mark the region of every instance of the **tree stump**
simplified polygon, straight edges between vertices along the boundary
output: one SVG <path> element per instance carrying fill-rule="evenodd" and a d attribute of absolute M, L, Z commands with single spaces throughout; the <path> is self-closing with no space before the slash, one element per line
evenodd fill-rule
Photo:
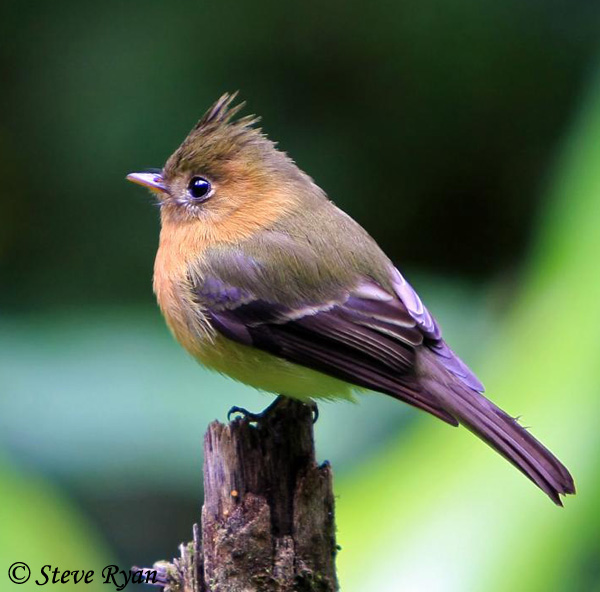
<path fill-rule="evenodd" d="M 244 416 L 225 425 L 216 421 L 210 424 L 204 438 L 204 502 L 201 521 L 201 535 L 194 526 L 194 542 L 180 547 L 180 556 L 171 563 L 157 563 L 154 567 L 159 573 L 157 584 L 169 592 L 332 592 L 338 589 L 335 571 L 336 553 L 332 472 L 328 463 L 318 466 L 315 459 L 313 432 L 313 407 L 280 396 L 260 417 Z"/>

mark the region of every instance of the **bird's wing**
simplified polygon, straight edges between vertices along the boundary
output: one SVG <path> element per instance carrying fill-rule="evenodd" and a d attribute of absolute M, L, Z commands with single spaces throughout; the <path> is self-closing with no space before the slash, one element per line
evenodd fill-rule
<path fill-rule="evenodd" d="M 391 273 L 392 277 L 391 282 L 395 295 L 402 303 L 410 315 L 416 322 L 424 337 L 424 345 L 435 353 L 441 363 L 449 372 L 457 377 L 467 386 L 477 392 L 483 393 L 485 389 L 483 385 L 463 361 L 453 352 L 442 338 L 440 327 L 436 321 L 424 305 L 415 291 L 398 270 L 394 268 Z"/>
<path fill-rule="evenodd" d="M 219 266 L 226 265 L 229 271 L 227 281 L 214 269 L 205 271 L 200 279 L 191 278 L 195 297 L 218 331 L 228 338 L 357 385 L 389 394 L 455 425 L 457 420 L 442 408 L 434 396 L 420 388 L 414 369 L 417 348 L 424 345 L 439 354 L 440 363 L 467 382 L 478 381 L 444 343 L 437 325 L 414 291 L 394 269 L 394 292 L 384 290 L 374 279 L 362 278 L 350 289 L 339 290 L 330 298 L 286 305 L 271 298 L 259 297 L 252 288 L 251 273 L 236 281 L 231 269 L 255 269 L 261 264 L 253 259 L 242 267 L 239 262 L 248 256 L 238 251 L 231 255 L 230 266 L 220 255 Z"/>

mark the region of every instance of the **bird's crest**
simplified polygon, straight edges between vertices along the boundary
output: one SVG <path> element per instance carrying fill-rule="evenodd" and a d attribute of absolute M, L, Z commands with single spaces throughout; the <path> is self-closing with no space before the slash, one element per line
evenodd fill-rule
<path fill-rule="evenodd" d="M 180 147 L 171 157 L 164 168 L 168 171 L 173 171 L 182 166 L 186 167 L 199 165 L 209 166 L 212 161 L 222 159 L 224 155 L 229 155 L 249 145 L 274 145 L 266 139 L 260 128 L 254 126 L 261 118 L 254 115 L 250 115 L 235 119 L 236 115 L 244 108 L 245 102 L 233 104 L 238 95 L 237 91 L 233 93 L 225 93 L 208 109 L 191 131 Z"/>
<path fill-rule="evenodd" d="M 238 94 L 238 90 L 233 93 L 225 93 L 209 108 L 195 126 L 192 131 L 201 134 L 208 133 L 226 129 L 233 135 L 242 135 L 247 134 L 255 137 L 261 135 L 261 130 L 252 126 L 260 121 L 260 117 L 253 115 L 248 115 L 236 120 L 234 118 L 246 105 L 245 101 L 234 104 Z"/>

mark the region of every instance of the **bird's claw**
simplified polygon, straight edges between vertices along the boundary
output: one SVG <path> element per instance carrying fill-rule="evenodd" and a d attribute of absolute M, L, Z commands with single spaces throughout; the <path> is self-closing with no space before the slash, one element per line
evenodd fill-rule
<path fill-rule="evenodd" d="M 227 420 L 230 421 L 232 420 L 232 415 L 238 414 L 249 421 L 258 423 L 264 416 L 264 412 L 256 413 L 251 412 L 244 408 L 238 406 L 234 406 L 230 408 L 227 414 Z"/>
<path fill-rule="evenodd" d="M 227 414 L 227 419 L 230 423 L 234 415 L 238 414 L 249 422 L 256 423 L 258 424 L 265 420 L 268 415 L 273 412 L 275 408 L 283 402 L 286 398 L 280 396 L 264 410 L 258 413 L 252 412 L 242 407 L 234 406 L 230 408 Z M 319 411 L 316 402 L 312 401 L 305 404 L 311 409 L 313 417 L 312 423 L 315 424 L 319 417 Z"/>
<path fill-rule="evenodd" d="M 311 409 L 313 416 L 313 421 L 312 419 L 313 426 L 318 421 L 319 417 L 319 410 L 316 402 L 312 401 L 307 405 L 311 408 Z"/>

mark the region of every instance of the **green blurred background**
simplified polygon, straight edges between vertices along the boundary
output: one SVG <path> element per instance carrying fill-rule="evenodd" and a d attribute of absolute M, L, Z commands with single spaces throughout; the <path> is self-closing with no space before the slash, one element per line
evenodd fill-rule
<path fill-rule="evenodd" d="M 534 0 L 289 3 L 261 0 L 250 3 L 181 1 L 21 2 L 6 0 L 0 6 L 0 279 L 0 589 L 38 590 L 32 581 L 18 588 L 5 577 L 10 563 L 26 560 L 35 571 L 47 562 L 62 569 L 98 569 L 110 562 L 142 565 L 173 556 L 180 541 L 189 539 L 201 505 L 201 439 L 207 424 L 236 403 L 259 410 L 270 398 L 202 370 L 169 336 L 151 295 L 152 264 L 158 236 L 158 214 L 145 192 L 124 182 L 125 173 L 162 164 L 207 106 L 223 92 L 239 89 L 249 109 L 263 116 L 264 129 L 345 209 L 371 232 L 414 284 L 443 325 L 447 338 L 483 379 L 495 401 L 527 424 L 573 471 L 580 492 L 560 511 L 521 475 L 473 437 L 379 395 L 362 396 L 359 406 L 323 404 L 316 431 L 319 458 L 332 460 L 336 476 L 340 580 L 344 591 L 600 591 L 600 303 L 600 67 L 598 37 L 600 9 L 594 1 Z"/>

